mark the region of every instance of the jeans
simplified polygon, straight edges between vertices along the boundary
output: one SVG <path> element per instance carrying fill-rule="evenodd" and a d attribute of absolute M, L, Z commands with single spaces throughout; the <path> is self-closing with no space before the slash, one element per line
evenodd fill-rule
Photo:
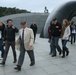
<path fill-rule="evenodd" d="M 51 49 L 53 53 L 53 55 L 56 55 L 56 50 L 57 48 L 58 52 L 61 52 L 61 49 L 58 43 L 59 41 L 59 37 L 52 37 L 51 42 Z"/>
<path fill-rule="evenodd" d="M 68 40 L 62 40 L 62 47 L 63 49 L 67 49 L 66 45 Z"/>
<path fill-rule="evenodd" d="M 71 33 L 71 44 L 74 43 L 75 43 L 75 33 Z"/>
<path fill-rule="evenodd" d="M 0 46 L 1 56 L 3 59 L 4 53 L 4 47 L 3 49 L 4 45 L 3 47 L 3 41 L 4 40 L 0 39 Z"/>

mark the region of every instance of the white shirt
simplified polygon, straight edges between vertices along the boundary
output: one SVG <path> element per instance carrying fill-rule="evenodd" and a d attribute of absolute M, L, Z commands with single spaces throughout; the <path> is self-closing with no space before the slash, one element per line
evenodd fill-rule
<path fill-rule="evenodd" d="M 24 29 L 24 37 L 25 40 L 26 28 L 25 29 L 22 28 L 20 36 L 21 36 L 21 40 L 22 38 L 22 34 Z"/>
<path fill-rule="evenodd" d="M 67 27 L 66 28 L 64 32 L 64 34 L 62 38 L 62 39 L 67 40 L 69 39 L 70 31 L 70 27 L 69 26 Z"/>

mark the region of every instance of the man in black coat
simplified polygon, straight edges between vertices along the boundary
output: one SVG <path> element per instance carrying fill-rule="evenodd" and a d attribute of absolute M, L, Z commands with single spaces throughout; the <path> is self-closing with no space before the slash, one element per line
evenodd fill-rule
<path fill-rule="evenodd" d="M 34 20 L 30 27 L 33 31 L 34 35 L 34 42 L 35 42 L 37 31 L 37 24 L 36 26 L 35 22 Z"/>
<path fill-rule="evenodd" d="M 5 27 L 4 34 L 5 46 L 5 51 L 2 63 L 0 63 L 1 65 L 5 65 L 5 64 L 7 57 L 10 46 L 12 47 L 13 54 L 14 60 L 13 64 L 14 62 L 15 64 L 17 60 L 16 56 L 15 45 L 15 33 L 19 32 L 18 31 L 18 29 L 14 26 L 13 25 L 13 21 L 10 19 L 8 19 L 7 22 L 7 26 Z"/>
<path fill-rule="evenodd" d="M 59 41 L 59 39 L 61 35 L 61 31 L 62 27 L 60 23 L 59 24 L 56 18 L 54 20 L 53 18 L 54 24 L 52 24 L 50 28 L 51 30 L 51 36 L 52 36 L 51 40 L 52 40 L 51 44 L 51 48 L 53 52 L 52 57 L 55 57 L 57 55 L 56 48 L 58 51 L 60 56 L 61 54 L 61 49 L 58 43 Z"/>

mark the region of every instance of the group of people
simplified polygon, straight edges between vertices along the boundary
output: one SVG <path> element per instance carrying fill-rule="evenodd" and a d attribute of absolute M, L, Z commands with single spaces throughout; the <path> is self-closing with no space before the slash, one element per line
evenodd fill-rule
<path fill-rule="evenodd" d="M 27 52 L 29 56 L 31 64 L 30 62 L 30 66 L 33 66 L 35 63 L 34 49 L 34 48 L 33 44 L 34 46 L 37 30 L 37 26 L 34 21 L 28 29 L 27 24 L 25 21 L 21 22 L 21 28 L 20 30 L 13 25 L 13 21 L 12 19 L 8 19 L 7 21 L 7 25 L 4 25 L 4 23 L 0 22 L 0 46 L 1 54 L 1 58 L 3 58 L 1 63 L 0 64 L 4 66 L 6 62 L 7 56 L 10 49 L 9 49 L 11 45 L 12 48 L 14 60 L 13 63 L 16 63 L 17 62 L 17 64 L 15 68 L 13 69 L 20 71 L 24 61 L 25 52 Z M 64 58 L 64 57 L 69 55 L 69 50 L 67 46 L 66 46 L 70 36 L 71 36 L 71 45 L 73 42 L 73 37 L 74 39 L 74 44 L 75 42 L 75 36 L 76 28 L 73 21 L 71 24 L 71 26 L 68 20 L 67 19 L 63 19 L 62 24 L 62 25 L 60 24 L 56 18 L 54 19 L 50 22 L 50 26 L 48 27 L 48 31 L 50 46 L 50 53 L 52 57 L 53 57 L 57 56 L 57 52 L 56 49 L 58 50 L 60 56 L 62 53 L 62 58 Z M 18 59 L 18 63 L 17 61 L 17 58 L 16 52 L 15 45 L 18 47 L 16 48 L 20 50 L 20 54 Z M 15 33 L 18 33 L 19 31 L 19 36 L 15 44 Z M 59 43 L 59 38 L 61 38 L 62 42 L 62 48 L 59 46 L 58 41 Z M 4 48 L 5 45 L 5 50 Z"/>
<path fill-rule="evenodd" d="M 60 56 L 62 53 L 62 58 L 64 58 L 64 57 L 69 55 L 69 50 L 67 46 L 66 47 L 67 42 L 69 39 L 69 37 L 71 33 L 69 22 L 67 19 L 63 19 L 62 24 L 62 25 L 59 23 L 58 22 L 56 18 L 54 19 L 50 22 L 50 26 L 48 28 L 49 37 L 50 43 L 50 54 L 53 58 L 54 57 L 57 55 L 57 51 L 55 50 L 58 50 Z M 59 45 L 59 38 L 61 38 L 62 42 L 62 49 Z"/>
<path fill-rule="evenodd" d="M 27 27 L 27 23 L 24 21 L 25 22 L 21 22 L 21 29 L 20 30 L 16 27 L 13 25 L 13 20 L 12 19 L 8 19 L 7 21 L 7 25 L 4 25 L 4 23 L 0 22 L 0 47 L 2 62 L 1 61 L 0 65 L 3 65 L 4 66 L 6 62 L 7 56 L 10 49 L 9 50 L 10 46 L 11 46 L 13 53 L 14 60 L 13 63 L 16 63 L 17 62 L 17 63 L 16 67 L 13 69 L 20 71 L 21 69 L 22 64 L 23 64 L 25 53 L 26 51 L 28 53 L 30 60 L 31 64 L 30 62 L 30 66 L 33 66 L 35 63 L 34 51 L 32 50 L 34 49 L 33 44 L 35 43 L 35 39 L 37 31 L 37 27 L 35 23 L 33 21 L 33 23 L 30 27 L 30 28 Z M 17 60 L 17 58 L 15 46 L 16 44 L 19 49 L 20 51 L 19 59 L 18 57 L 18 63 Z M 19 36 L 17 40 L 16 41 L 15 43 L 15 35 L 16 37 L 15 33 L 18 33 L 19 31 Z M 4 48 L 5 45 L 5 50 Z"/>

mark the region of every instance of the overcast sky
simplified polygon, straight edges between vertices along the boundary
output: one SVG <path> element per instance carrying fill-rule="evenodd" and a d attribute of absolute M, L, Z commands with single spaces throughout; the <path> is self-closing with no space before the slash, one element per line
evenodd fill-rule
<path fill-rule="evenodd" d="M 25 9 L 32 12 L 44 12 L 44 8 L 45 6 L 48 8 L 49 12 L 51 12 L 53 9 L 56 8 L 56 6 L 66 1 L 70 1 L 70 0 L 0 0 L 0 6 L 2 6 L 2 7 L 12 7 L 12 8 L 15 7 L 20 9 Z M 72 1 L 72 0 L 71 0 Z M 74 0 L 73 1 L 74 1 Z"/>

